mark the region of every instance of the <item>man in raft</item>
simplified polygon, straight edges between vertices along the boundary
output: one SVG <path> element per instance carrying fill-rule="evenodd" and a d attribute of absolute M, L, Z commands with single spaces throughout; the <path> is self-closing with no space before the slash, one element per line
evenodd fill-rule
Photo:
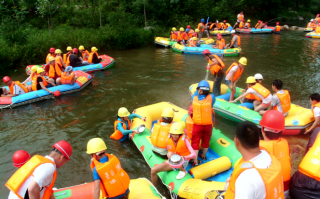
<path fill-rule="evenodd" d="M 182 166 L 178 168 L 180 171 L 176 177 L 178 180 L 182 179 L 186 176 L 187 172 L 185 168 L 188 166 L 188 161 L 196 156 L 195 152 L 191 146 L 189 138 L 185 135 L 184 134 L 183 125 L 179 122 L 175 123 L 173 123 L 169 131 L 170 135 L 166 142 L 166 143 L 168 150 L 167 157 L 169 160 L 171 156 L 175 154 L 180 155 L 183 159 L 185 161 Z M 164 162 L 151 168 L 151 180 L 154 186 L 157 186 L 157 173 L 164 171 L 178 170 L 172 167 L 171 167 L 167 160 Z"/>
<path fill-rule="evenodd" d="M 28 93 L 29 89 L 31 90 L 31 86 L 25 86 L 18 81 L 12 81 L 10 77 L 6 76 L 4 78 L 3 76 L 3 81 L 9 88 L 10 93 L 4 95 L 7 97 L 12 97 L 27 93 Z"/>
<path fill-rule="evenodd" d="M 85 50 L 85 49 L 83 45 L 80 45 L 79 48 L 79 50 L 82 56 L 82 60 L 84 61 L 88 61 L 89 55 L 90 54 L 88 50 Z"/>
<path fill-rule="evenodd" d="M 253 76 L 249 76 L 246 82 L 249 88 L 248 87 L 247 91 L 234 100 L 229 102 L 234 103 L 244 98 L 248 95 L 253 94 L 256 98 L 253 103 L 254 107 L 254 111 L 259 112 L 266 109 L 270 106 L 272 100 L 272 96 L 269 90 L 262 86 L 262 85 L 258 83 L 257 84 L 255 79 Z"/>
<path fill-rule="evenodd" d="M 231 33 L 232 36 L 231 43 L 227 44 L 225 48 L 225 49 L 234 48 L 238 48 L 240 45 L 241 41 L 240 36 L 236 35 L 236 31 L 234 30 L 232 30 Z"/>
<path fill-rule="evenodd" d="M 309 96 L 310 102 L 312 106 L 313 116 L 315 121 L 314 122 L 311 127 L 307 130 L 306 131 L 304 134 L 307 134 L 311 132 L 317 127 L 319 126 L 320 122 L 320 95 L 318 93 L 314 93 Z"/>
<path fill-rule="evenodd" d="M 50 154 L 44 157 L 39 155 L 34 156 L 25 164 L 13 174 L 6 184 L 6 188 L 10 189 L 10 193 L 8 199 L 19 199 L 23 198 L 38 199 L 44 199 L 55 198 L 52 189 L 54 185 L 57 175 L 57 171 L 56 170 L 63 166 L 68 160 L 69 162 L 72 152 L 72 148 L 70 144 L 63 140 L 58 142 L 52 146 L 53 148 Z"/>
<path fill-rule="evenodd" d="M 72 49 L 73 50 L 71 46 L 68 46 L 66 50 L 69 51 L 67 53 L 63 54 L 63 62 L 67 64 L 69 57 L 72 53 Z"/>
<path fill-rule="evenodd" d="M 271 103 L 268 109 L 268 110 L 272 110 L 273 109 L 278 111 L 284 115 L 285 116 L 287 116 L 291 107 L 291 102 L 290 95 L 288 91 L 282 89 L 283 83 L 281 80 L 277 79 L 272 82 L 272 89 L 274 92 Z M 260 113 L 260 115 L 264 115 L 266 112 L 266 110 L 262 110 L 258 113 Z"/>
<path fill-rule="evenodd" d="M 88 63 L 91 64 L 97 64 L 101 62 L 102 60 L 102 58 L 99 58 L 99 54 L 97 53 L 98 49 L 96 47 L 93 47 L 92 46 L 91 51 L 88 58 Z M 87 64 L 87 63 L 83 61 L 83 64 Z"/>
<path fill-rule="evenodd" d="M 89 140 L 87 144 L 87 149 L 86 153 L 91 156 L 91 162 L 90 166 L 93 174 L 94 187 L 93 194 L 93 199 L 105 198 L 114 199 L 128 199 L 129 190 L 130 178 L 128 174 L 122 169 L 121 164 L 118 158 L 112 154 L 108 154 L 104 151 L 106 151 L 107 147 L 104 141 L 100 138 L 94 138 Z"/>
<path fill-rule="evenodd" d="M 66 71 L 62 73 L 61 78 L 61 83 L 64 84 L 69 84 L 73 85 L 78 78 L 73 72 L 73 70 L 72 66 L 68 66 L 65 70 Z"/>
<path fill-rule="evenodd" d="M 32 90 L 35 91 L 43 89 L 50 93 L 51 94 L 53 94 L 54 93 L 46 88 L 49 88 L 53 86 L 56 86 L 50 79 L 47 81 L 44 76 L 46 74 L 44 69 L 39 67 L 37 69 L 37 75 L 34 76 L 32 80 Z"/>
<path fill-rule="evenodd" d="M 177 41 L 177 29 L 174 27 L 173 27 L 171 32 L 170 35 L 170 41 Z"/>
<path fill-rule="evenodd" d="M 291 162 L 289 146 L 287 140 L 283 138 L 281 138 L 282 132 L 285 128 L 285 119 L 283 115 L 279 111 L 273 110 L 268 110 L 263 116 L 260 122 L 261 129 L 264 140 L 260 140 L 260 146 L 267 150 L 269 153 L 274 155 L 281 164 L 281 169 L 283 177 L 283 182 L 284 192 L 285 198 L 289 198 L 289 192 L 291 173 Z"/>
<path fill-rule="evenodd" d="M 63 66 L 62 66 L 61 62 L 55 60 L 57 59 L 53 57 L 50 57 L 49 60 L 48 64 L 46 64 L 45 68 L 44 66 L 46 74 L 48 74 L 49 78 L 49 80 L 47 81 L 53 82 L 57 85 L 61 85 L 61 75 L 64 70 Z"/>
<path fill-rule="evenodd" d="M 249 29 L 250 27 L 250 21 L 251 23 L 250 19 L 248 19 L 244 26 L 245 29 Z"/>
<path fill-rule="evenodd" d="M 235 28 L 239 23 L 240 25 L 240 23 L 244 18 L 243 11 L 241 11 L 237 16 L 237 22 L 234 24 L 233 29 L 235 29 Z"/>
<path fill-rule="evenodd" d="M 110 136 L 110 138 L 121 141 L 124 141 L 128 139 L 130 133 L 140 133 L 136 130 L 130 130 L 131 125 L 130 120 L 134 119 L 135 118 L 139 118 L 143 120 L 144 121 L 146 121 L 146 118 L 134 113 L 132 115 L 125 107 L 121 107 L 118 111 L 118 117 L 116 121 L 114 123 L 114 128 L 115 132 Z"/>
<path fill-rule="evenodd" d="M 53 48 L 50 48 L 49 52 L 46 58 L 46 62 L 44 63 L 48 63 L 49 61 L 49 57 L 55 57 L 55 51 L 56 49 L 52 47 Z"/>
<path fill-rule="evenodd" d="M 259 148 L 259 129 L 256 124 L 245 120 L 237 125 L 234 139 L 235 147 L 242 155 L 239 163 L 235 167 L 225 186 L 226 191 L 225 196 L 226 199 L 232 199 L 236 198 L 247 199 L 284 199 L 283 181 L 282 179 L 281 164 L 274 155 L 270 154 L 266 149 Z"/>

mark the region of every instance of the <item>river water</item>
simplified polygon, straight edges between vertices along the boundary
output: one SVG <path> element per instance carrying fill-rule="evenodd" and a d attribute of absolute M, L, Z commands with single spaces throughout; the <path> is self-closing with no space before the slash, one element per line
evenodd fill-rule
<path fill-rule="evenodd" d="M 33 155 L 37 154 L 44 155 L 49 154 L 54 143 L 60 140 L 67 140 L 72 144 L 73 150 L 71 161 L 66 163 L 58 172 L 58 176 L 55 187 L 60 188 L 92 181 L 92 175 L 89 164 L 91 158 L 86 153 L 86 145 L 89 139 L 96 137 L 104 138 L 108 148 L 107 152 L 116 155 L 131 178 L 145 177 L 150 179 L 150 169 L 143 158 L 139 151 L 130 140 L 122 143 L 109 139 L 114 130 L 113 123 L 117 116 L 117 109 L 124 106 L 131 112 L 136 108 L 163 101 L 167 101 L 187 109 L 191 102 L 188 90 L 189 85 L 201 81 L 205 76 L 206 61 L 199 55 L 186 55 L 173 52 L 170 48 L 163 48 L 152 45 L 144 48 L 121 51 L 109 51 L 105 53 L 115 58 L 116 62 L 115 66 L 108 70 L 93 73 L 94 78 L 92 84 L 77 93 L 62 96 L 54 100 L 48 100 L 12 109 L 0 111 L 0 127 L 1 131 L 0 148 L 2 159 L 0 163 L 0 197 L 7 195 L 8 191 L 4 184 L 16 170 L 12 163 L 12 155 L 16 150 L 23 149 Z M 279 78 L 284 82 L 284 88 L 289 90 L 292 102 L 301 106 L 310 107 L 308 96 L 314 92 L 319 92 L 319 50 L 320 40 L 305 38 L 303 32 L 284 31 L 279 35 L 272 34 L 262 35 L 241 35 L 242 56 L 247 57 L 248 62 L 238 86 L 244 88 L 246 77 L 260 72 L 264 78 L 263 84 L 271 90 L 271 84 L 274 79 Z M 309 135 L 301 136 L 286 136 L 290 145 L 293 171 L 297 169 L 302 157 Z M 219 129 L 232 139 L 235 131 L 236 123 L 216 115 L 216 122 L 215 127 Z M 23 81 L 26 77 L 23 67 L 9 74 L 13 79 Z M 239 58 L 238 57 L 227 57 L 223 59 L 227 67 Z M 168 190 L 159 183 L 158 187 L 161 193 L 168 197 Z M 225 36 L 226 42 L 230 41 L 231 37 Z M 212 75 L 208 78 L 212 80 Z M 8 74 L 0 74 L 4 76 Z"/>

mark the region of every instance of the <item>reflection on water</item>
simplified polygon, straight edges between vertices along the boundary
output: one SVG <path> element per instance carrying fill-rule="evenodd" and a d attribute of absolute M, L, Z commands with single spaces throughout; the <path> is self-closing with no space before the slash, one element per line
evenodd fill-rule
<path fill-rule="evenodd" d="M 0 147 L 2 158 L 0 165 L 0 182 L 0 193 L 9 193 L 4 185 L 9 178 L 16 169 L 13 167 L 11 157 L 16 150 L 23 149 L 31 153 L 44 155 L 49 153 L 52 145 L 57 141 L 64 139 L 70 141 L 74 149 L 70 162 L 60 169 L 56 183 L 56 187 L 63 187 L 92 181 L 92 175 L 89 165 L 90 157 L 85 153 L 87 141 L 94 137 L 102 137 L 106 142 L 108 148 L 107 152 L 118 156 L 124 168 L 132 178 L 145 177 L 150 179 L 150 169 L 139 152 L 131 141 L 120 143 L 108 138 L 113 132 L 113 125 L 119 107 L 126 107 L 131 111 L 139 107 L 163 101 L 171 102 L 185 109 L 191 104 L 188 86 L 205 78 L 206 70 L 206 62 L 201 55 L 186 55 L 173 52 L 168 48 L 150 46 L 145 48 L 123 51 L 111 51 L 105 53 L 115 58 L 116 62 L 115 67 L 109 70 L 93 73 L 93 83 L 79 92 L 60 97 L 54 100 L 48 100 L 0 112 L 1 120 L 0 127 L 2 131 L 0 139 Z M 245 81 L 246 77 L 260 72 L 264 78 L 263 84 L 271 90 L 271 84 L 274 79 L 279 78 L 284 82 L 284 88 L 290 91 L 292 102 L 305 107 L 310 107 L 308 97 L 312 92 L 319 91 L 319 48 L 320 40 L 309 39 L 304 37 L 305 33 L 288 31 L 277 35 L 270 34 L 262 35 L 241 35 L 241 46 L 244 52 L 240 55 L 248 58 L 248 64 L 245 68 L 242 78 L 238 83 L 238 87 L 246 87 Z M 309 136 L 309 135 L 292 137 L 286 136 L 290 144 L 293 170 L 297 169 Z M 224 132 L 228 137 L 233 138 L 236 123 L 217 116 L 216 127 Z M 26 77 L 23 67 L 17 72 L 8 74 L 15 80 L 23 81 Z M 238 60 L 238 57 L 227 57 L 223 59 L 227 67 Z M 167 193 L 167 189 L 163 186 L 159 186 L 159 190 L 163 193 Z M 225 36 L 227 44 L 232 37 Z"/>

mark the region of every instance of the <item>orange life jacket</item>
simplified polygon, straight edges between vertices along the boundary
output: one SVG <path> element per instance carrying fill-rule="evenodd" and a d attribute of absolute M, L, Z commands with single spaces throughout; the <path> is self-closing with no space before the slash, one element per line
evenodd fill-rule
<path fill-rule="evenodd" d="M 239 66 L 238 69 L 235 73 L 233 77 L 233 82 L 237 80 L 239 78 L 240 78 L 241 75 L 243 71 L 244 67 L 240 68 Z M 239 64 L 235 62 L 233 63 L 232 64 L 228 69 L 226 72 L 226 74 L 227 76 L 230 70 L 231 70 L 233 66 L 239 65 Z M 229 77 L 230 82 L 231 81 L 231 77 Z"/>
<path fill-rule="evenodd" d="M 61 67 L 63 65 L 61 61 L 62 60 L 61 56 L 56 56 L 55 58 L 55 62 L 56 64 L 60 64 Z"/>
<path fill-rule="evenodd" d="M 225 65 L 220 58 L 216 55 L 210 55 L 212 56 L 217 60 L 219 64 L 216 64 L 210 67 L 210 70 L 213 75 L 217 74 L 220 70 L 224 70 L 222 69 L 226 66 Z M 213 62 L 209 56 L 209 64 L 210 66 Z"/>
<path fill-rule="evenodd" d="M 46 63 L 50 62 L 49 61 L 49 57 L 52 57 L 50 56 L 55 57 L 55 54 L 53 54 L 49 53 L 46 58 Z"/>
<path fill-rule="evenodd" d="M 223 23 L 218 23 L 217 26 L 217 27 L 220 31 L 222 28 Z"/>
<path fill-rule="evenodd" d="M 187 136 L 191 139 L 192 139 L 192 135 L 193 127 L 194 123 L 193 120 L 190 115 L 186 118 L 186 119 L 185 123 L 186 121 Z"/>
<path fill-rule="evenodd" d="M 26 93 L 28 93 L 28 89 L 18 81 L 12 81 L 12 83 L 9 87 L 10 93 L 13 94 L 14 94 L 14 86 L 15 84 L 21 87 L 25 92 Z"/>
<path fill-rule="evenodd" d="M 201 23 L 198 24 L 198 28 L 201 32 L 205 32 L 204 31 L 205 24 Z M 204 28 L 201 28 L 201 24 L 203 27 Z"/>
<path fill-rule="evenodd" d="M 169 137 L 169 131 L 172 124 L 172 123 L 168 125 L 164 126 L 165 125 L 161 125 L 161 120 L 158 120 L 158 122 L 154 124 L 153 129 L 151 135 L 151 141 L 152 145 L 157 147 L 160 148 L 167 148 L 167 146 L 166 142 Z"/>
<path fill-rule="evenodd" d="M 185 139 L 186 139 L 190 142 L 189 138 L 185 135 L 181 135 L 176 145 L 175 144 L 175 143 L 171 137 L 167 140 L 167 147 L 169 152 L 172 152 L 181 156 L 187 156 L 191 154 L 187 147 L 186 147 L 185 143 Z"/>
<path fill-rule="evenodd" d="M 54 78 L 55 76 L 56 73 L 57 75 L 57 76 L 61 77 L 61 74 L 62 72 L 58 64 L 59 63 L 55 63 L 55 64 L 54 66 L 50 64 L 49 75 L 50 78 Z"/>
<path fill-rule="evenodd" d="M 108 158 L 108 162 L 104 163 L 102 163 L 98 161 L 94 158 L 92 158 L 91 165 L 91 171 L 95 167 L 98 174 L 101 179 L 100 182 L 100 189 L 102 194 L 102 198 L 110 198 L 118 196 L 124 194 L 129 187 L 130 179 L 129 175 L 122 169 L 121 164 L 119 160 L 116 156 L 109 154 L 105 154 Z"/>
<path fill-rule="evenodd" d="M 43 76 L 39 75 L 35 75 L 32 79 L 32 89 L 33 91 L 37 91 L 37 78 L 40 77 L 42 78 L 44 86 L 46 87 L 48 84 L 46 80 Z"/>
<path fill-rule="evenodd" d="M 217 41 L 216 43 L 216 47 L 219 49 L 223 49 L 225 46 L 225 44 L 221 41 Z"/>
<path fill-rule="evenodd" d="M 312 28 L 313 24 L 314 23 L 310 22 L 307 24 L 307 28 Z"/>
<path fill-rule="evenodd" d="M 255 27 L 257 29 L 261 28 L 262 23 L 260 22 L 261 23 L 257 23 Z"/>
<path fill-rule="evenodd" d="M 177 37 L 177 41 L 181 41 L 184 40 L 185 36 L 186 33 L 184 32 L 179 31 Z"/>
<path fill-rule="evenodd" d="M 15 172 L 7 182 L 5 186 L 17 196 L 22 199 L 25 197 L 25 194 L 21 195 L 18 194 L 19 189 L 23 184 L 33 173 L 36 168 L 42 164 L 50 163 L 54 165 L 56 164 L 50 160 L 49 159 L 39 155 L 34 155 L 31 159 Z M 53 192 L 52 189 L 56 179 L 57 173 L 55 170 L 53 177 L 53 179 L 51 183 L 48 187 L 45 187 L 46 189 L 41 199 L 49 199 Z"/>
<path fill-rule="evenodd" d="M 280 32 L 281 30 L 281 26 L 277 25 L 275 30 L 276 32 Z"/>
<path fill-rule="evenodd" d="M 234 41 L 233 40 L 234 37 L 237 37 L 237 45 L 240 46 L 241 42 L 240 36 L 236 35 L 234 35 L 231 41 L 232 46 Z"/>
<path fill-rule="evenodd" d="M 255 95 L 250 93 L 251 94 L 246 95 L 245 98 L 249 100 L 255 100 L 260 101 L 262 100 Z M 249 86 L 248 88 L 250 88 Z"/>
<path fill-rule="evenodd" d="M 243 14 L 239 14 L 238 19 L 239 20 L 240 20 L 244 19 L 244 15 Z"/>
<path fill-rule="evenodd" d="M 184 40 L 189 40 L 189 33 L 185 33 L 184 36 Z"/>
<path fill-rule="evenodd" d="M 190 47 L 195 47 L 197 43 L 197 41 L 195 41 L 191 39 L 190 38 L 188 45 Z"/>
<path fill-rule="evenodd" d="M 320 26 L 317 26 L 315 29 L 315 33 L 320 33 Z"/>
<path fill-rule="evenodd" d="M 67 77 L 67 72 L 63 72 L 61 76 L 61 83 L 64 84 L 71 84 L 72 82 L 73 76 L 74 78 L 74 73 L 72 73 L 68 76 Z"/>
<path fill-rule="evenodd" d="M 176 35 L 175 31 L 171 31 L 171 33 L 170 38 L 173 39 L 177 39 L 177 35 Z"/>
<path fill-rule="evenodd" d="M 66 52 L 68 53 L 63 54 L 63 62 L 66 63 L 67 63 L 67 61 L 69 57 L 71 54 L 71 52 Z"/>
<path fill-rule="evenodd" d="M 92 52 L 89 54 L 88 61 L 88 62 L 92 64 L 93 55 L 96 54 L 98 58 L 98 56 L 99 56 L 97 52 Z"/>
<path fill-rule="evenodd" d="M 126 120 L 128 124 L 128 128 L 126 124 L 127 123 L 120 121 L 118 118 L 114 123 L 114 130 L 115 132 L 109 137 L 116 140 L 120 140 L 123 136 L 123 135 L 120 130 L 117 129 L 118 122 L 119 123 L 121 123 L 124 130 L 126 130 L 130 129 L 131 125 L 130 121 L 128 119 Z"/>
<path fill-rule="evenodd" d="M 213 124 L 212 117 L 212 98 L 211 94 L 208 94 L 204 100 L 199 101 L 198 96 L 195 96 L 193 99 L 193 118 L 192 118 L 195 124 L 200 125 L 206 125 Z"/>
<path fill-rule="evenodd" d="M 215 27 L 216 23 L 212 23 L 209 28 L 211 30 L 213 27 L 214 25 Z"/>
<path fill-rule="evenodd" d="M 291 101 L 289 93 L 287 90 L 283 90 L 284 92 L 284 94 L 282 94 L 276 93 L 277 96 L 280 100 L 281 105 L 283 109 L 283 113 L 285 113 L 289 111 L 291 107 Z M 277 106 L 275 106 L 274 109 L 277 110 L 278 110 Z"/>
<path fill-rule="evenodd" d="M 259 173 L 264 183 L 266 191 L 266 199 L 284 199 L 283 183 L 282 180 L 281 165 L 280 163 L 273 155 L 269 154 L 271 157 L 271 162 L 272 160 L 271 166 L 266 169 L 260 169 L 255 167 L 254 164 L 249 161 L 245 162 L 242 157 L 239 163 L 234 169 L 233 174 L 232 172 L 231 177 L 225 196 L 225 198 L 230 199 L 234 199 L 235 197 L 235 193 L 236 189 L 235 184 L 238 177 L 244 170 L 255 168 Z M 247 167 L 248 163 L 250 163 L 251 163 L 252 167 L 248 168 L 240 168 L 243 164 L 243 167 Z"/>
<path fill-rule="evenodd" d="M 90 53 L 89 54 L 88 50 L 83 50 L 82 53 L 82 57 L 84 61 L 88 61 L 88 57 Z M 87 56 L 85 56 L 86 53 Z"/>
<path fill-rule="evenodd" d="M 250 23 L 248 22 L 246 22 L 244 28 L 250 28 Z"/>
<path fill-rule="evenodd" d="M 291 161 L 289 147 L 287 140 L 282 138 L 277 139 L 279 140 L 272 140 L 268 141 L 260 140 L 260 146 L 267 150 L 270 154 L 274 155 L 279 161 L 281 164 L 281 169 L 283 177 L 283 179 L 284 191 L 288 190 L 290 186 L 291 170 Z"/>
<path fill-rule="evenodd" d="M 239 28 L 244 28 L 244 22 L 242 20 L 239 25 Z"/>
<path fill-rule="evenodd" d="M 270 91 L 261 85 L 262 84 L 257 83 L 256 84 L 251 87 L 251 88 L 261 95 L 264 97 L 262 98 L 265 98 L 269 96 L 270 95 Z"/>
<path fill-rule="evenodd" d="M 225 23 L 223 23 L 223 27 L 222 25 L 223 29 L 228 29 L 228 25 Z"/>

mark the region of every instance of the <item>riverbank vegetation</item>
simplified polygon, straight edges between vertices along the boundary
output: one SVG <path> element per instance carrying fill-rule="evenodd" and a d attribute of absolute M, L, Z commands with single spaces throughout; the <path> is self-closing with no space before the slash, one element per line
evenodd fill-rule
<path fill-rule="evenodd" d="M 1 20 L 0 33 L 0 69 L 7 69 L 13 66 L 25 66 L 29 64 L 42 63 L 50 47 L 60 48 L 64 51 L 67 46 L 77 47 L 81 45 L 88 47 L 95 46 L 100 50 L 136 48 L 153 42 L 153 38 L 157 35 L 168 35 L 172 26 L 185 26 L 189 24 L 195 26 L 201 18 L 210 17 L 210 21 L 227 19 L 232 25 L 236 18 L 236 14 L 243 10 L 245 14 L 253 19 L 261 19 L 265 21 L 275 18 L 283 21 L 301 16 L 308 20 L 320 11 L 320 2 L 316 0 L 276 0 L 272 1 L 256 0 L 182 0 L 62 0 L 5 0 L 0 3 Z"/>

